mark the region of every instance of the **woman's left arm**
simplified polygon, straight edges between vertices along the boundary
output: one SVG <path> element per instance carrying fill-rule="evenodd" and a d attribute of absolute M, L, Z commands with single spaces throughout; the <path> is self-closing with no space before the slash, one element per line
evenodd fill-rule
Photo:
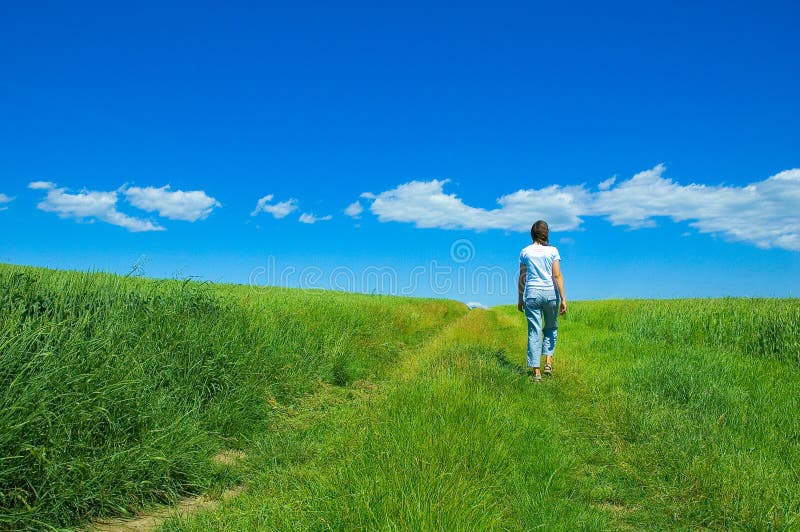
<path fill-rule="evenodd" d="M 523 295 L 527 274 L 526 264 L 522 263 L 520 265 L 518 284 L 518 303 L 517 307 L 520 312 L 524 311 Z"/>
<path fill-rule="evenodd" d="M 563 277 L 560 266 L 560 259 L 555 261 L 554 261 L 552 270 L 554 283 L 559 292 L 560 296 L 560 306 L 559 310 L 560 314 L 565 314 L 567 309 L 567 303 L 564 285 Z"/>

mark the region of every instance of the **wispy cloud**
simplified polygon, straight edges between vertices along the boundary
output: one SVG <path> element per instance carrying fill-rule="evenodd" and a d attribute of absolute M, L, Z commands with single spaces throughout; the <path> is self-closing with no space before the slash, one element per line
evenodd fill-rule
<path fill-rule="evenodd" d="M 275 219 L 280 219 L 285 217 L 298 208 L 298 200 L 294 198 L 284 201 L 272 204 L 274 198 L 274 194 L 268 194 L 258 200 L 256 207 L 250 216 L 255 216 L 262 212 L 270 213 Z"/>
<path fill-rule="evenodd" d="M 303 213 L 299 218 L 300 222 L 308 224 L 313 224 L 317 222 L 324 221 L 328 221 L 332 219 L 332 215 L 328 215 L 320 217 L 316 217 L 313 213 Z"/>
<path fill-rule="evenodd" d="M 500 197 L 494 210 L 467 205 L 454 194 L 445 193 L 444 188 L 449 180 L 413 181 L 380 193 L 365 193 L 360 196 L 371 202 L 369 209 L 382 222 L 394 221 L 412 223 L 421 228 L 528 231 L 533 220 L 546 219 L 555 231 L 566 231 L 579 229 L 585 216 L 602 216 L 614 224 L 635 229 L 656 226 L 656 217 L 667 217 L 676 222 L 686 221 L 699 232 L 717 235 L 728 240 L 745 242 L 764 248 L 776 247 L 791 250 L 800 250 L 800 169 L 787 170 L 764 180 L 741 187 L 720 185 L 713 186 L 696 184 L 682 185 L 664 177 L 665 166 L 658 166 L 634 175 L 631 179 L 617 183 L 616 176 L 600 183 L 596 192 L 585 185 L 571 186 L 553 185 L 539 189 L 524 189 Z"/>
<path fill-rule="evenodd" d="M 616 182 L 616 175 L 605 180 L 598 184 L 598 189 L 602 191 L 607 190 Z"/>
<path fill-rule="evenodd" d="M 34 181 L 29 183 L 28 188 L 36 190 L 48 190 L 56 187 L 55 183 L 47 181 Z"/>
<path fill-rule="evenodd" d="M 358 200 L 347 206 L 344 212 L 346 215 L 355 218 L 359 218 L 363 211 L 363 207 Z"/>
<path fill-rule="evenodd" d="M 171 186 L 167 185 L 159 188 L 153 187 L 129 187 L 122 190 L 131 205 L 147 212 L 156 212 L 161 216 L 169 219 L 193 222 L 207 218 L 214 209 L 222 206 L 216 199 L 199 190 L 194 191 L 170 190 Z"/>
<path fill-rule="evenodd" d="M 99 220 L 107 223 L 125 228 L 133 232 L 156 231 L 165 230 L 161 226 L 151 221 L 127 215 L 117 210 L 118 195 L 117 191 L 93 191 L 83 190 L 77 193 L 69 193 L 66 188 L 57 187 L 54 183 L 39 181 L 29 183 L 29 188 L 37 190 L 47 190 L 47 196 L 36 206 L 41 210 L 58 214 L 62 218 L 71 218 L 81 221 L 90 221 Z"/>
<path fill-rule="evenodd" d="M 14 198 L 8 196 L 2 193 L 0 193 L 0 211 L 6 210 L 8 207 L 4 204 L 10 203 Z"/>
<path fill-rule="evenodd" d="M 257 204 L 250 216 L 255 216 L 262 212 L 270 213 L 274 218 L 279 219 L 284 218 L 299 208 L 299 203 L 297 199 L 293 198 L 277 203 L 272 203 L 274 199 L 274 194 L 268 194 L 258 200 Z M 313 224 L 318 222 L 327 221 L 332 219 L 332 215 L 328 215 L 319 217 L 311 213 L 302 213 L 298 219 L 299 222 L 307 224 Z"/>

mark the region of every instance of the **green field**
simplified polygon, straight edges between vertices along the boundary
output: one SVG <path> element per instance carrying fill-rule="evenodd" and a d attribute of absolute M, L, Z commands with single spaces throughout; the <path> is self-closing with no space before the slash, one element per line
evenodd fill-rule
<path fill-rule="evenodd" d="M 163 523 L 165 530 L 354 529 L 800 529 L 800 300 L 757 300 L 745 299 L 576 302 L 561 322 L 554 377 L 537 384 L 524 374 L 525 322 L 514 306 L 471 311 L 452 301 L 151 280 L 0 265 L 0 529 L 81 528 L 99 517 L 124 516 L 202 492 L 214 497 L 230 486 L 242 485 L 245 491 L 217 507 Z M 213 455 L 234 448 L 246 457 L 237 466 L 213 462 Z"/>

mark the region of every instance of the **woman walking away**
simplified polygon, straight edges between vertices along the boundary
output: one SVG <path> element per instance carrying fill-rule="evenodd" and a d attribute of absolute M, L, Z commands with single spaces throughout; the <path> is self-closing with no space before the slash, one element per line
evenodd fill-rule
<path fill-rule="evenodd" d="M 528 326 L 527 366 L 536 382 L 541 382 L 540 362 L 541 354 L 545 355 L 544 373 L 552 376 L 552 362 L 557 336 L 557 315 L 566 313 L 567 307 L 563 278 L 560 267 L 560 256 L 556 247 L 549 245 L 549 228 L 545 221 L 539 220 L 532 225 L 531 232 L 532 244 L 522 249 L 520 256 L 520 274 L 518 286 L 518 310 L 525 313 Z"/>

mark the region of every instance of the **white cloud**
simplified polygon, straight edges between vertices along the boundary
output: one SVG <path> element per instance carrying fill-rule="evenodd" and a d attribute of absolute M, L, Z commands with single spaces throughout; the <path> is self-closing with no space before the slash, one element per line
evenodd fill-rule
<path fill-rule="evenodd" d="M 370 209 L 382 222 L 393 221 L 413 223 L 419 228 L 471 229 L 475 230 L 498 229 L 522 231 L 529 231 L 532 220 L 547 219 L 554 230 L 569 230 L 578 228 L 581 222 L 578 217 L 584 209 L 590 194 L 581 186 L 562 187 L 554 185 L 538 190 L 522 190 L 497 198 L 500 208 L 490 209 L 478 208 L 467 205 L 454 194 L 444 194 L 443 187 L 449 180 L 413 181 L 374 196 Z"/>
<path fill-rule="evenodd" d="M 268 194 L 257 201 L 256 207 L 250 216 L 256 216 L 262 210 L 265 205 L 273 200 L 274 196 L 273 194 Z"/>
<path fill-rule="evenodd" d="M 615 183 L 616 179 L 616 174 L 608 179 L 605 180 L 598 184 L 598 189 L 602 191 L 607 190 Z"/>
<path fill-rule="evenodd" d="M 29 188 L 47 190 L 47 197 L 36 206 L 41 210 L 56 213 L 62 218 L 70 218 L 93 221 L 95 219 L 125 228 L 132 232 L 155 231 L 160 231 L 164 228 L 148 220 L 132 217 L 117 210 L 118 193 L 114 191 L 109 192 L 84 190 L 75 194 L 68 193 L 66 188 L 59 188 L 50 182 L 44 187 L 45 182 L 33 182 L 29 184 Z"/>
<path fill-rule="evenodd" d="M 591 191 L 585 185 L 571 186 L 552 185 L 541 189 L 520 190 L 496 199 L 499 207 L 488 209 L 468 205 L 455 195 L 443 192 L 448 180 L 413 181 L 378 194 L 364 193 L 360 197 L 371 201 L 369 209 L 382 222 L 394 221 L 412 223 L 421 228 L 465 229 L 478 230 L 496 229 L 527 232 L 535 219 L 546 219 L 555 231 L 579 230 L 584 216 L 605 216 L 611 223 L 635 229 L 656 226 L 656 217 L 667 217 L 676 222 L 686 221 L 699 232 L 718 235 L 728 240 L 746 242 L 764 248 L 774 247 L 800 251 L 800 169 L 787 170 L 765 180 L 741 187 L 720 185 L 714 186 L 696 184 L 682 185 L 664 177 L 665 166 L 659 165 L 617 184 L 616 176 L 601 183 L 598 191 Z"/>
<path fill-rule="evenodd" d="M 298 208 L 297 203 L 298 203 L 297 199 L 292 198 L 288 200 L 274 204 L 269 203 L 274 199 L 274 194 L 268 194 L 258 200 L 255 210 L 251 214 L 251 216 L 255 216 L 261 212 L 266 212 L 272 214 L 274 218 L 279 219 L 283 218 Z"/>
<path fill-rule="evenodd" d="M 332 215 L 323 216 L 321 217 L 317 217 L 310 213 L 303 213 L 299 218 L 300 222 L 308 224 L 313 224 L 317 222 L 323 221 L 327 221 L 332 219 Z"/>
<path fill-rule="evenodd" d="M 193 222 L 207 218 L 216 207 L 222 206 L 215 198 L 209 196 L 203 191 L 185 191 L 181 190 L 171 191 L 170 186 L 167 185 L 159 188 L 153 187 L 129 187 L 123 190 L 128 202 L 135 207 L 150 212 L 157 212 L 161 216 L 169 219 Z"/>
<path fill-rule="evenodd" d="M 344 211 L 345 215 L 355 218 L 359 218 L 364 209 L 360 202 L 357 200 L 351 204 L 347 206 L 347 207 Z"/>
<path fill-rule="evenodd" d="M 29 183 L 28 188 L 38 190 L 46 190 L 51 189 L 56 187 L 55 183 L 50 182 L 46 181 L 34 181 Z"/>
<path fill-rule="evenodd" d="M 2 204 L 10 203 L 14 198 L 8 196 L 2 193 L 0 193 L 0 211 L 7 210 L 8 207 L 7 207 Z"/>
<path fill-rule="evenodd" d="M 640 173 L 610 190 L 598 193 L 595 202 L 595 214 L 604 215 L 615 225 L 625 225 L 632 228 L 656 226 L 655 216 L 667 217 L 677 222 L 686 221 L 700 232 L 719 235 L 728 240 L 747 242 L 762 248 L 775 247 L 800 251 L 800 169 L 787 170 L 765 180 L 741 187 L 720 185 L 714 186 L 696 184 L 682 185 L 662 176 L 664 169 L 662 164 Z"/>

